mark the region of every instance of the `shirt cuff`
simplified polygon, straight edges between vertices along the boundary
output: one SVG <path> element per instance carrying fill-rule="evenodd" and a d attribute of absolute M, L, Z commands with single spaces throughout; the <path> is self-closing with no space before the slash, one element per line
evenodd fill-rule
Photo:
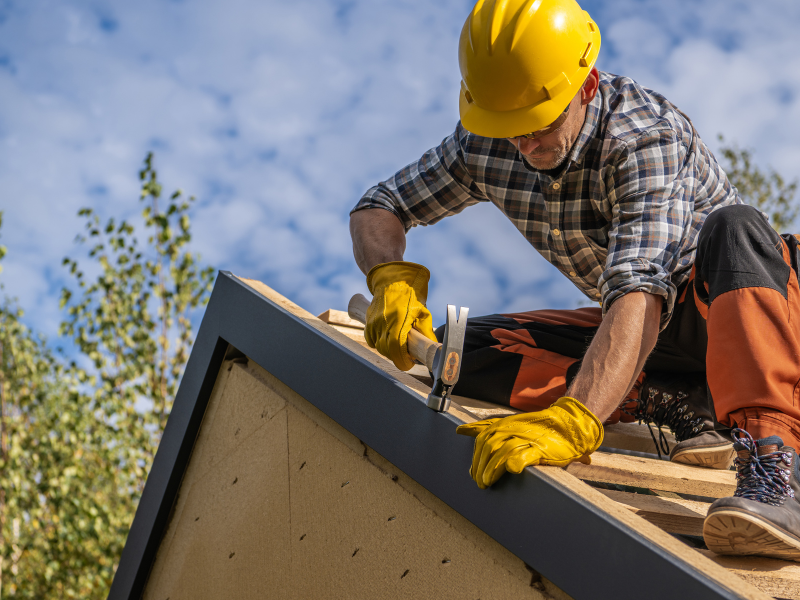
<path fill-rule="evenodd" d="M 404 227 L 407 233 L 412 225 L 409 219 L 400 212 L 394 202 L 381 191 L 379 186 L 375 186 L 369 189 L 350 212 L 350 215 L 360 210 L 378 208 L 386 210 L 394 214 L 400 220 Z"/>
<path fill-rule="evenodd" d="M 662 266 L 643 259 L 635 259 L 635 261 L 614 266 L 606 270 L 601 277 L 598 285 L 601 295 L 602 312 L 604 316 L 613 302 L 626 294 L 633 292 L 643 292 L 661 296 L 664 300 L 660 322 L 660 332 L 667 326 L 672 316 L 677 296 L 677 289 Z"/>

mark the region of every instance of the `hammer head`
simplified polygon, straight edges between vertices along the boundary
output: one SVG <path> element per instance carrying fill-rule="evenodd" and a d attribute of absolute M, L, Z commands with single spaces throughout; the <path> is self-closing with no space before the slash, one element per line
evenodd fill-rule
<path fill-rule="evenodd" d="M 461 367 L 468 312 L 468 308 L 462 307 L 456 319 L 456 307 L 452 305 L 447 305 L 447 317 L 442 345 L 437 351 L 434 361 L 433 377 L 434 383 L 427 400 L 428 407 L 438 412 L 446 412 L 450 405 L 450 395 L 453 387 L 458 379 Z"/>

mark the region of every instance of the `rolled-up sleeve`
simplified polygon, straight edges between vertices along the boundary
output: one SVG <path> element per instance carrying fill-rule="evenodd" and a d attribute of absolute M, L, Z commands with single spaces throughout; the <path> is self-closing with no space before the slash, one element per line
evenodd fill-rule
<path fill-rule="evenodd" d="M 672 315 L 678 291 L 671 277 L 680 259 L 682 243 L 692 228 L 693 198 L 691 192 L 682 185 L 681 173 L 688 149 L 678 141 L 673 130 L 650 130 L 620 148 L 618 166 L 609 169 L 606 184 L 613 217 L 609 235 L 609 244 L 606 264 L 598 285 L 601 295 L 604 315 L 615 300 L 628 293 L 639 291 L 661 296 L 664 300 L 661 321 L 662 330 Z"/>
<path fill-rule="evenodd" d="M 369 189 L 350 212 L 372 208 L 381 208 L 391 211 L 400 219 L 407 232 L 412 226 L 433 224 L 445 217 L 461 212 L 465 208 L 487 199 L 467 169 L 464 151 L 465 139 L 468 134 L 459 123 L 454 133 L 444 139 L 440 145 L 428 151 L 417 161 L 406 166 L 390 178 Z"/>

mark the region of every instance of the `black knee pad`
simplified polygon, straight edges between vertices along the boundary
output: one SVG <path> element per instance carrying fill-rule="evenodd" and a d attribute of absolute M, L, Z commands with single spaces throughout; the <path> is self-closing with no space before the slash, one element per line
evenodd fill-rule
<path fill-rule="evenodd" d="M 784 261 L 782 240 L 760 211 L 749 205 L 734 205 L 718 209 L 707 217 L 699 235 L 696 262 L 695 288 L 701 300 L 709 304 L 720 294 L 736 289 L 751 287 L 762 287 L 774 289 L 787 296 L 787 285 L 791 267 Z M 708 293 L 705 288 L 704 283 L 708 283 Z"/>

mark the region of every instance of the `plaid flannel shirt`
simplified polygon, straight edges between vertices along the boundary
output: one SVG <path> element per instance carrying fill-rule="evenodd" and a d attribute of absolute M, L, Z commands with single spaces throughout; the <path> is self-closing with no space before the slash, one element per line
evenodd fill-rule
<path fill-rule="evenodd" d="M 381 207 L 395 213 L 406 227 L 432 224 L 475 203 L 489 201 L 500 209 L 543 257 L 565 274 L 587 297 L 601 302 L 604 315 L 613 301 L 627 293 L 640 290 L 665 298 L 661 326 L 666 327 L 673 310 L 678 288 L 688 280 L 695 257 L 698 234 L 705 217 L 719 206 L 742 203 L 719 164 L 699 137 L 689 120 L 662 95 L 642 87 L 631 79 L 600 72 L 599 91 L 587 108 L 584 125 L 564 164 L 553 173 L 531 169 L 508 140 L 482 137 L 468 132 L 458 123 L 455 133 L 389 179 L 368 190 L 352 211 Z"/>

